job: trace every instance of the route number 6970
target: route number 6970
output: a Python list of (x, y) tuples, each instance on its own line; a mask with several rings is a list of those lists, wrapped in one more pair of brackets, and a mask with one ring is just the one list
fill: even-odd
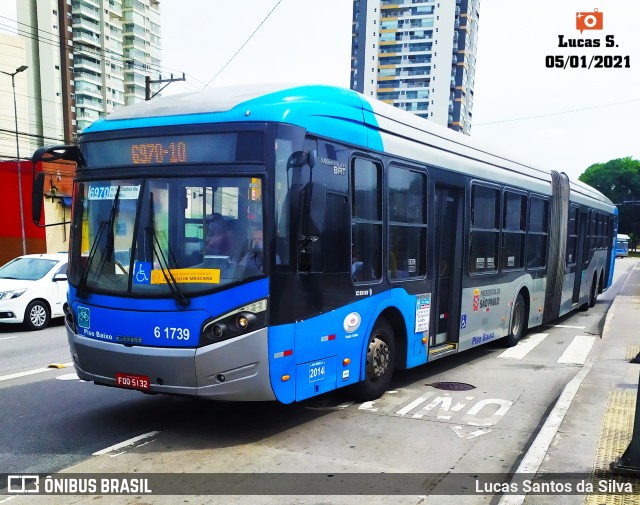
[(190, 332), (188, 328), (172, 327), (166, 327), (162, 328), (157, 325), (154, 329), (154, 336), (159, 339), (164, 336), (165, 339), (170, 340), (189, 340), (190, 336)]

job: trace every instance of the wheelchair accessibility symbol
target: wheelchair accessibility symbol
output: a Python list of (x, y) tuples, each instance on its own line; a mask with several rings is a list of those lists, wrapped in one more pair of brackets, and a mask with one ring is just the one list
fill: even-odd
[(136, 260), (134, 267), (134, 276), (133, 278), (134, 284), (150, 284), (151, 270), (152, 266), (151, 262), (137, 262)]

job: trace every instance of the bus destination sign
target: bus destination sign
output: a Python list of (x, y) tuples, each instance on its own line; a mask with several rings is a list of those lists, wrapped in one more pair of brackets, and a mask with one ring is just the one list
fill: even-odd
[(131, 145), (131, 162), (135, 165), (164, 164), (183, 163), (187, 162), (187, 143), (183, 141), (171, 142), (166, 144), (162, 143), (136, 143)]
[[(80, 142), (80, 148), (85, 162), (83, 168), (93, 169), (97, 168), (163, 166), (209, 163), (227, 163), (239, 160), (248, 161), (262, 161), (262, 135), (257, 132), (224, 132), (218, 133), (175, 135), (158, 135), (143, 137), (87, 141)], [(246, 146), (238, 150), (240, 144), (244, 146), (257, 144), (260, 148), (247, 151)]]

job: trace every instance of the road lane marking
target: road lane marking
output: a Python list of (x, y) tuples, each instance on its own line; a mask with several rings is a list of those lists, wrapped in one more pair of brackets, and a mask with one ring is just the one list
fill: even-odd
[(586, 329), (586, 327), (584, 326), (578, 326), (566, 325), (558, 324), (556, 325), (546, 324), (541, 326), (548, 327), (562, 328), (575, 329)]
[(533, 334), (521, 340), (517, 345), (506, 350), (496, 357), (498, 358), (509, 359), (522, 359), (533, 349), (545, 339), (550, 334), (546, 333), (536, 333), (538, 334)]
[(579, 335), (574, 337), (573, 341), (569, 345), (557, 361), (557, 363), (582, 364), (584, 363), (595, 341), (595, 336), (583, 336)]
[(1, 337), (0, 340), (14, 339), (18, 337), (12, 336), (9, 337)]
[(95, 452), (91, 455), (96, 456), (104, 455), (109, 453), (135, 444), (140, 441), (154, 436), (160, 433), (160, 431), (153, 431), (130, 439)]
[[(528, 474), (535, 475), (538, 471), (559, 428), (574, 398), (584, 379), (592, 367), (591, 362), (585, 364), (569, 383), (565, 387), (554, 407), (521, 462), (516, 472), (518, 474)], [(526, 495), (503, 495), (498, 505), (520, 505), (524, 502)]]
[(403, 408), (396, 412), (396, 415), (401, 416), (401, 417), (415, 408), (424, 402), (431, 397), (435, 393), (431, 392), (425, 395), (421, 396)]
[[(47, 367), (43, 367), (45, 368), (40, 368), (17, 373), (0, 376), (0, 382), (22, 377), (23, 377), (40, 373), (52, 371), (57, 369)], [(72, 366), (74, 363), (66, 363), (65, 366)]]
[(74, 371), (73, 373), (70, 373), (61, 375), (54, 377), (58, 380), (65, 381), (78, 380), (82, 382), (88, 382), (86, 381), (80, 380), (78, 376)]

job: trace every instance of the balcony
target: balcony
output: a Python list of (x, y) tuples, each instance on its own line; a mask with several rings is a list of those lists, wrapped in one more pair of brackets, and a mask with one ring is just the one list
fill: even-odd
[(74, 67), (76, 70), (76, 72), (82, 72), (82, 69), (90, 69), (97, 72), (101, 72), (101, 65), (94, 61), (82, 58), (74, 58)]
[(100, 9), (80, 2), (72, 2), (72, 6), (74, 17), (77, 15), (81, 15), (85, 17), (93, 20), (99, 23), (100, 21)]
[(110, 16), (118, 19), (122, 19), (122, 6), (120, 2), (114, 0), (110, 0), (109, 3), (109, 12)]
[(104, 108), (103, 107), (103, 101), (101, 100), (89, 97), (82, 97), (76, 99), (76, 107), (85, 107), (85, 116), (87, 116), (92, 112), (90, 111), (95, 111), (102, 112)]
[(74, 0), (70, 3), (74, 9), (81, 4), (98, 9), (98, 12), (101, 6), (101, 1), (99, 0)]
[(76, 16), (74, 16), (72, 20), (72, 27), (77, 30), (81, 31), (84, 30), (94, 35), (95, 36), (99, 36), (101, 33), (101, 27), (99, 23), (92, 20), (87, 19)]
[[(89, 72), (81, 72), (76, 69), (74, 76), (74, 80), (76, 83), (76, 91), (79, 85), (81, 90), (82, 88), (81, 83), (85, 82), (94, 86), (88, 86), (87, 89), (92, 90), (96, 89), (100, 90), (100, 86), (102, 85), (102, 76)], [(97, 91), (97, 92), (101, 97), (101, 91)]]
[(430, 75), (430, 68), (426, 69), (418, 70), (404, 70), (398, 74), (402, 77), (421, 77)]
[(97, 47), (101, 47), (101, 38), (98, 36), (89, 33), (82, 30), (73, 30), (74, 43), (81, 43)]

